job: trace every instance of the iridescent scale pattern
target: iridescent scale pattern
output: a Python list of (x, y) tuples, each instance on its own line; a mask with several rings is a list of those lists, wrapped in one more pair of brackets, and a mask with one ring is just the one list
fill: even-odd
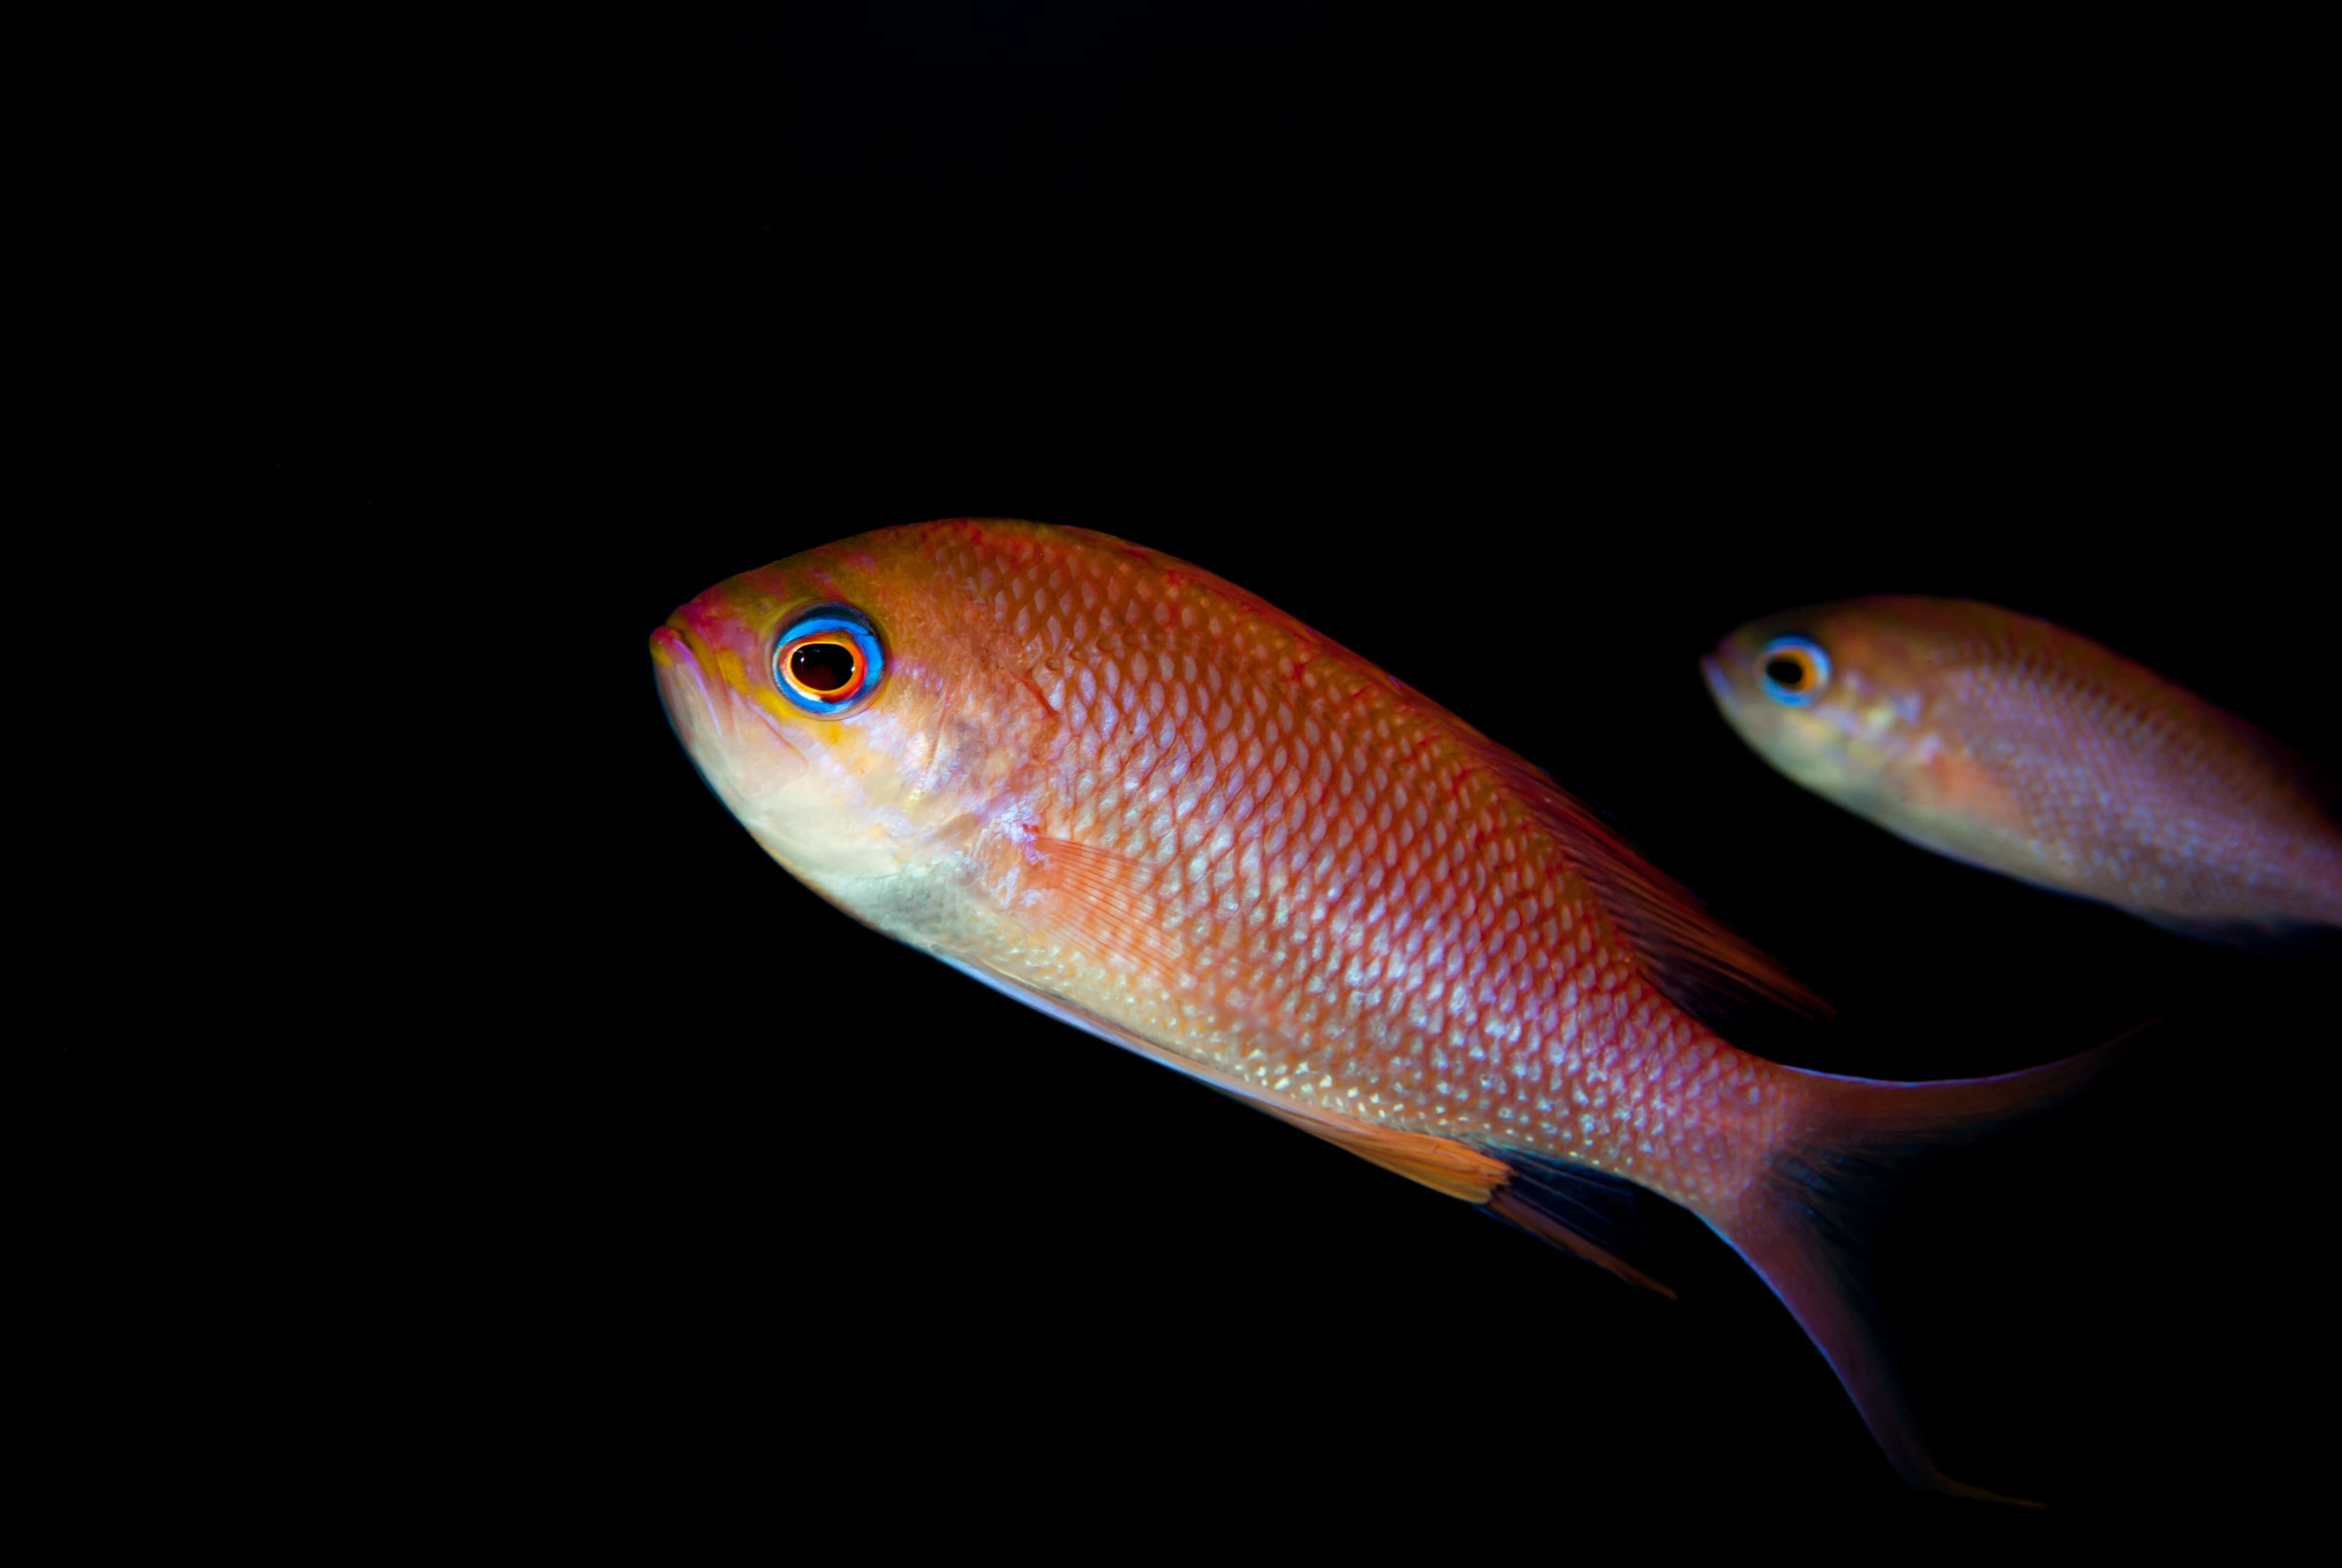
[[(1714, 1218), (1726, 1213), (1797, 1113), (1791, 1074), (1731, 1048), (1658, 992), (1576, 869), (1566, 837), (1489, 765), (1480, 743), (1441, 709), (1226, 584), (1145, 551), (1089, 536), (989, 524), (928, 526), (883, 565), (897, 593), (953, 611), (901, 651), (899, 676), (926, 683), (943, 734), (919, 788), (955, 795), (953, 814), (976, 827), (965, 851), (978, 917), (956, 935), (967, 956), (1275, 1094), (1388, 1126), (1537, 1152), (1630, 1178)], [(1118, 884), (1068, 886), (1046, 854), (1053, 840), (1087, 846), (1136, 871)], [(1107, 904), (1161, 934), (1153, 943), (1102, 941), (1067, 899)]]
[[(2297, 764), (2245, 724), (2138, 666), (2044, 622), (1992, 612), (1937, 629), (1928, 727), (1970, 755), (2011, 803), (2019, 870), (2075, 892), (2172, 919), (2201, 922), (2287, 920), (2342, 924), (2342, 834), (2296, 775)], [(1959, 608), (1927, 605), (1925, 615), (1948, 622)], [(1923, 612), (1903, 611), (1918, 626)]]

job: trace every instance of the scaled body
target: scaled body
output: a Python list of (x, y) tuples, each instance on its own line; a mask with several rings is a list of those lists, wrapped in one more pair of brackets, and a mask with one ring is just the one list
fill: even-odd
[[(653, 639), (662, 694), (679, 735), (716, 791), (776, 860), (853, 914), (1055, 1014), (1221, 1087), (1388, 1168), (1495, 1211), (1643, 1283), (1653, 1283), (1573, 1228), (1553, 1183), (1570, 1168), (1623, 1178), (1693, 1209), (1749, 1256), (1818, 1340), (1899, 1468), (1920, 1484), (1942, 1485), (1839, 1276), (1844, 1263), (1811, 1224), (1840, 1159), (2052, 1098), (2076, 1074), (2064, 1067), (1957, 1085), (1882, 1085), (1799, 1072), (1734, 1050), (1695, 1013), (1701, 993), (1724, 984), (1794, 998), (1795, 985), (1714, 923), (1540, 774), (1422, 696), (1229, 584), (1165, 556), (1100, 535), (1019, 523), (965, 520), (873, 533), (743, 574), (686, 604)], [(808, 714), (788, 690), (791, 630), (846, 606), (884, 641), (886, 688), (835, 717)]]
[[(1726, 719), (1771, 764), (1806, 787), (1924, 847), (2035, 884), (2114, 904), (2152, 920), (2212, 936), (2261, 936), (2301, 925), (2342, 924), (2342, 834), (2297, 758), (2240, 720), (2093, 642), (2048, 623), (1968, 601), (1885, 596), (1817, 606), (1761, 620), (1731, 634), (1703, 667)], [(1764, 673), (1767, 648), (1789, 654), (1781, 674), (1817, 681), (1815, 690), (1783, 690)]]

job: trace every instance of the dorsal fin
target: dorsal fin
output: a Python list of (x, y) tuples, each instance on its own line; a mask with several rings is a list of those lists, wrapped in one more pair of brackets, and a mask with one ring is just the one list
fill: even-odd
[(1636, 953), (1647, 977), (1678, 1005), (1713, 1025), (1725, 1024), (1735, 1002), (1750, 998), (1811, 1017), (1829, 1017), (1834, 1009), (1775, 961), (1723, 924), (1694, 894), (1650, 864), (1598, 812), (1567, 794), (1542, 770), (1475, 732), (1466, 731), (1475, 753), (1556, 834), (1578, 872)]

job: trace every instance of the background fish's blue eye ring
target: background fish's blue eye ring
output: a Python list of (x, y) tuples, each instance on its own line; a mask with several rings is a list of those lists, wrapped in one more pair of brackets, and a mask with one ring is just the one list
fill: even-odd
[(1827, 654), (1820, 645), (1805, 637), (1790, 635), (1774, 639), (1761, 650), (1756, 661), (1756, 674), (1767, 696), (1790, 707), (1808, 705), (1828, 686), (1832, 669)]
[(827, 604), (804, 613), (785, 627), (776, 640), (772, 663), (774, 682), (786, 698), (805, 712), (819, 716), (836, 716), (865, 703), (880, 688), (885, 674), (886, 655), (876, 628), (866, 617), (846, 606)]

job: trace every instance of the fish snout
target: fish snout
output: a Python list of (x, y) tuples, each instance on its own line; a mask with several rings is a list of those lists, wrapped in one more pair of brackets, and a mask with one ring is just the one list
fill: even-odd
[(726, 733), (717, 680), (706, 642), (686, 624), (680, 610), (668, 623), (655, 629), (648, 641), (660, 700), (679, 736), (687, 747), (701, 738), (719, 738)]
[(696, 667), (697, 660), (688, 643), (671, 622), (655, 629), (650, 636), (649, 644), (654, 663), (663, 669), (675, 662), (686, 662)]
[(1720, 646), (1716, 653), (1702, 656), (1699, 661), (1701, 674), (1714, 700), (1719, 707), (1728, 714), (1736, 707), (1740, 700), (1740, 694), (1723, 660), (1726, 655), (1724, 649)]
[(650, 634), (649, 645), (660, 700), (679, 739), (706, 778), (736, 814), (747, 815), (752, 803), (776, 798), (806, 774), (806, 757), (772, 714), (732, 686), (726, 669), (737, 679), (740, 662), (722, 656), (686, 605)]

